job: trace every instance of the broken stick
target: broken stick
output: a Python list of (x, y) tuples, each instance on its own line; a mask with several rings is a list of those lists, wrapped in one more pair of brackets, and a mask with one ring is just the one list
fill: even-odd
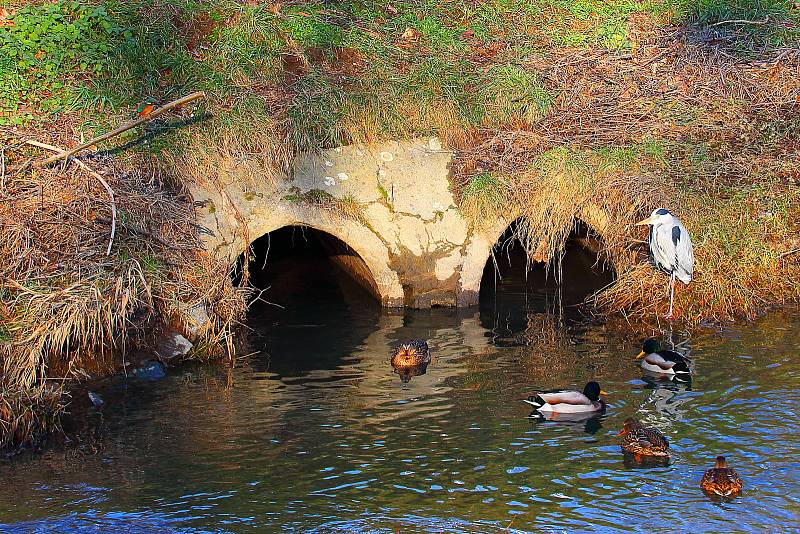
[(67, 159), (84, 150), (100, 142), (113, 138), (130, 129), (147, 122), (164, 113), (176, 107), (206, 96), (203, 91), (199, 91), (186, 96), (171, 102), (153, 111), (148, 115), (122, 125), (115, 129), (85, 142), (70, 150), (61, 152), (45, 159), (40, 165), (45, 166), (64, 159)]

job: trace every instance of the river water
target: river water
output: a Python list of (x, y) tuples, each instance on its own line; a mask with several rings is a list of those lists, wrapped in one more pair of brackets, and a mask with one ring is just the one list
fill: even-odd
[[(294, 265), (272, 283), (288, 290), (267, 295), (286, 309), (268, 305), (253, 310), (240, 360), (234, 370), (197, 364), (169, 368), (167, 377), (157, 382), (111, 381), (99, 390), (108, 403), (100, 410), (89, 410), (81, 446), (16, 457), (1, 464), (0, 531), (21, 532), (84, 530), (141, 532), (338, 531), (356, 532), (635, 531), (797, 531), (800, 517), (800, 391), (800, 320), (779, 312), (747, 325), (661, 335), (695, 358), (696, 374), (690, 385), (646, 378), (634, 360), (641, 339), (563, 315), (539, 313), (553, 302), (553, 292), (520, 290), (512, 276), (499, 283), (517, 287), (488, 300), (480, 309), (382, 312), (346, 283), (334, 284)], [(536, 420), (519, 397), (536, 388), (579, 387), (593, 378), (609, 393), (607, 413), (587, 421), (565, 422)], [(615, 435), (630, 415), (662, 429), (673, 446), (669, 465), (643, 466), (623, 458)], [(435, 356), (426, 373), (403, 385), (388, 363), (390, 348), (402, 338), (428, 338)], [(704, 496), (697, 483), (717, 454), (725, 454), (745, 481), (743, 495), (722, 503)]]

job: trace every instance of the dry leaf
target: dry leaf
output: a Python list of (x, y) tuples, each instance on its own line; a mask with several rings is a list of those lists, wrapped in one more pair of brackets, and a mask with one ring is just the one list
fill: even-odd
[(404, 31), (401, 36), (402, 39), (407, 40), (414, 40), (418, 39), (421, 35), (419, 31), (411, 27), (407, 27)]

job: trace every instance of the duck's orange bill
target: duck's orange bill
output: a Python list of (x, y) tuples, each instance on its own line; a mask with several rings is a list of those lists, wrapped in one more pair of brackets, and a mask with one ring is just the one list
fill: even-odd
[(602, 390), (600, 391), (600, 395), (608, 395), (608, 393)]
[(626, 434), (626, 430), (624, 427), (617, 435), (617, 436), (621, 436)]
[(646, 356), (646, 353), (643, 351), (641, 351), (636, 357), (635, 359), (640, 359)]

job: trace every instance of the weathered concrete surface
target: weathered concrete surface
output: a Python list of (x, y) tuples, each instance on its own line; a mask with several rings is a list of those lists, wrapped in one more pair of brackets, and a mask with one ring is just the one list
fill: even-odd
[[(469, 306), (477, 303), (482, 273), (493, 246), (511, 221), (500, 218), (484, 226), (490, 230), (474, 233), (462, 218), (450, 189), (449, 170), (452, 154), (443, 149), (438, 139), (430, 138), (361, 146), (344, 147), (298, 156), (285, 180), (274, 181), (253, 179), (254, 172), (245, 160), (234, 162), (219, 171), (212, 183), (194, 186), (191, 190), (201, 225), (209, 230), (205, 244), (213, 253), (232, 261), (252, 242), (263, 235), (286, 226), (307, 226), (330, 234), (346, 244), (350, 250), (336, 251), (337, 263), (389, 307)], [(347, 216), (335, 203), (343, 200), (361, 207), (360, 217)]]

